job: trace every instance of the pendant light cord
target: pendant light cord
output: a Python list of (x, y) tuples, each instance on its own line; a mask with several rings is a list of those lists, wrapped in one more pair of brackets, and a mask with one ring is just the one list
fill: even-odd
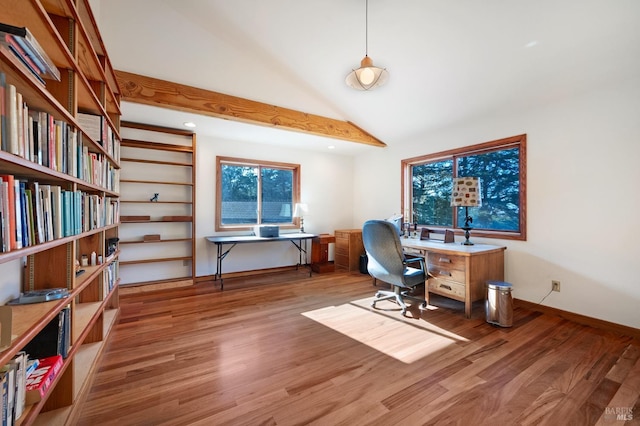
[(365, 56), (368, 56), (368, 0), (366, 0), (365, 20)]

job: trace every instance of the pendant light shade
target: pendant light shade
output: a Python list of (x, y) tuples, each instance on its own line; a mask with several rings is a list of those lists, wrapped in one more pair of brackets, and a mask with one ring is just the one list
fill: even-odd
[(360, 68), (352, 70), (353, 71), (346, 76), (346, 84), (356, 90), (369, 90), (383, 85), (388, 80), (388, 73), (386, 69), (374, 66), (372, 60), (368, 55), (368, 0), (366, 0), (365, 33), (365, 56), (361, 61)]
[(388, 73), (386, 69), (377, 67), (373, 65), (373, 62), (370, 57), (366, 56), (361, 60), (361, 64), (360, 68), (354, 70), (346, 76), (346, 84), (356, 90), (369, 90), (384, 84), (388, 78)]

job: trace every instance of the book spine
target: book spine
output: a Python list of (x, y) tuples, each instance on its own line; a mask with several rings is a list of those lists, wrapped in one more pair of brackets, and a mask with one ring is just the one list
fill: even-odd
[(18, 51), (16, 47), (11, 45), (0, 38), (0, 51), (1, 51), (14, 57), (19, 61), (17, 63), (19, 67), (21, 67), (24, 73), (32, 75), (37, 81), (44, 85), (46, 84), (44, 79), (40, 75), (37, 69), (33, 69), (31, 65), (23, 55)]
[(0, 147), (3, 151), (7, 151), (7, 128), (6, 105), (6, 76), (4, 72), (0, 71)]
[(17, 55), (17, 56), (25, 61), (32, 72), (37, 75), (45, 73), (46, 71), (43, 64), (36, 58), (29, 55), (13, 36), (6, 34), (4, 39)]
[(16, 206), (15, 202), (14, 179), (14, 175), (0, 175), (6, 187), (6, 194), (5, 201), (8, 214), (8, 230), (9, 250), (17, 250), (16, 235)]
[(1, 189), (3, 201), (2, 208), (3, 215), (2, 216), (2, 243), (3, 251), (7, 252), (11, 250), (11, 238), (10, 215), (13, 213), (10, 209), (8, 185), (6, 181), (2, 180), (1, 185)]
[(12, 84), (7, 84), (6, 103), (6, 112), (7, 136), (6, 151), (18, 155), (18, 127), (17, 104), (17, 94), (16, 87)]
[(27, 34), (24, 38), (16, 35), (8, 35), (18, 43), (32, 60), (45, 70), (41, 73), (60, 82), (60, 72), (46, 54), (34, 37), (27, 30)]

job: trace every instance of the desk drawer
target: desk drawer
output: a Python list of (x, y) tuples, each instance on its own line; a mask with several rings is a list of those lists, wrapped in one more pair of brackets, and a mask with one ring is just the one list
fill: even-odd
[(429, 266), (439, 270), (449, 270), (447, 271), (455, 270), (464, 271), (465, 267), (465, 260), (463, 256), (459, 256), (439, 253), (433, 252), (428, 252), (428, 262)]
[(461, 301), (465, 301), (465, 295), (466, 293), (464, 284), (444, 279), (430, 278), (428, 281), (428, 285), (429, 291), (438, 294), (457, 300)]
[(430, 276), (438, 279), (442, 279), (450, 281), (454, 281), (460, 283), (465, 283), (465, 271), (463, 270), (450, 269), (429, 265), (428, 269)]

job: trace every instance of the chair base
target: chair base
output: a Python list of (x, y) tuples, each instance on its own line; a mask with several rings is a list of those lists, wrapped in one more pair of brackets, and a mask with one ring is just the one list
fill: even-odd
[(409, 294), (410, 290), (401, 291), (401, 287), (396, 286), (393, 291), (378, 290), (373, 301), (372, 300), (371, 306), (375, 309), (375, 304), (380, 301), (387, 300), (395, 300), (397, 304), (401, 307), (402, 311), (402, 316), (406, 314), (407, 307), (405, 303), (404, 304), (404, 299), (412, 300), (417, 302), (421, 302), (421, 309), (427, 308), (427, 301), (421, 298), (413, 296)]

